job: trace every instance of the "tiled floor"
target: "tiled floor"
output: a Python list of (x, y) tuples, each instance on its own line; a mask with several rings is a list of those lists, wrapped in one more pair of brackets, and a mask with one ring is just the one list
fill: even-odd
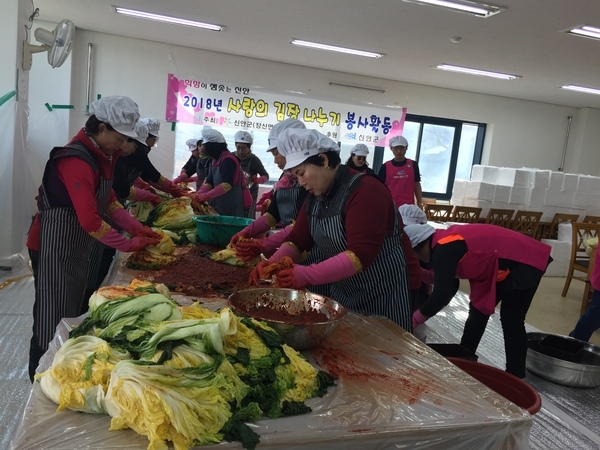
[[(8, 448), (13, 433), (22, 416), (22, 412), (29, 394), (30, 384), (27, 374), (27, 359), (31, 325), (31, 311), (33, 303), (33, 284), (31, 276), (11, 283), (0, 291), (0, 449)], [(578, 318), (583, 290), (583, 283), (574, 280), (566, 298), (560, 296), (565, 278), (544, 277), (527, 317), (527, 322), (541, 331), (566, 335), (572, 330)], [(0, 272), (0, 282), (29, 273), (25, 263), (21, 262), (12, 272)], [(600, 332), (596, 332), (590, 342), (600, 346)], [(463, 284), (460, 289), (468, 292), (468, 285)]]

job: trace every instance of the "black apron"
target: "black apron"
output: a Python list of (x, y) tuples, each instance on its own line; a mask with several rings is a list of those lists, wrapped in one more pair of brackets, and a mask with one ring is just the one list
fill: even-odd
[[(238, 184), (234, 184), (229, 191), (222, 195), (213, 199), (209, 202), (220, 215), (239, 217), (244, 217), (244, 207), (242, 187), (242, 183), (243, 171), (239, 167), (238, 174)], [(235, 156), (228, 152), (223, 152), (220, 156), (216, 165), (212, 164), (210, 166), (210, 170), (212, 174), (213, 187), (220, 185), (223, 181), (221, 170), (221, 164), (226, 157), (231, 157), (233, 160), (238, 161), (238, 168), (239, 166), (239, 161)]]
[(276, 190), (274, 194), (277, 202), (277, 207), (279, 214), (281, 226), (284, 227), (295, 221), (298, 215), (301, 205), (298, 204), (298, 199), (300, 195), (300, 185), (297, 181), (292, 187), (280, 189)]
[[(82, 308), (83, 303), (89, 301), (83, 297), (88, 283), (96, 279), (102, 253), (104, 246), (81, 227), (74, 208), (65, 206), (57, 207), (50, 205), (44, 184), (51, 165), (56, 157), (77, 156), (83, 159), (97, 171), (98, 167), (93, 155), (83, 145), (72, 145), (53, 149), (46, 167), (38, 201), (40, 228), (40, 242), (38, 276), (36, 291), (36, 306), (34, 310), (34, 338), (39, 348), (46, 349), (54, 336), (56, 327), (63, 317), (76, 317)], [(96, 200), (99, 213), (103, 212), (109, 199), (112, 179), (101, 179), (96, 195)], [(55, 155), (64, 148), (68, 150)]]
[[(360, 314), (384, 316), (398, 324), (408, 331), (412, 332), (412, 320), (410, 295), (406, 265), (401, 243), (401, 238), (397, 214), (393, 234), (385, 238), (382, 248), (374, 262), (363, 271), (343, 280), (327, 285), (329, 296), (351, 310)], [(347, 250), (346, 234), (344, 225), (345, 217), (345, 204), (352, 191), (357, 187), (362, 174), (351, 175), (346, 173), (341, 185), (330, 201), (318, 201), (314, 195), (308, 194), (306, 208), (311, 235), (315, 244), (309, 258), (313, 263), (322, 261)], [(321, 261), (314, 261), (317, 257)]]

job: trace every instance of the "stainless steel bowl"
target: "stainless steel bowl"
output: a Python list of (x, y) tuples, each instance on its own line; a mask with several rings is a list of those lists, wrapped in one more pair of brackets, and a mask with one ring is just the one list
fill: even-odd
[(600, 386), (600, 347), (566, 336), (543, 333), (533, 332), (528, 334), (528, 347), (526, 365), (527, 369), (541, 377), (559, 384), (575, 387), (595, 387)]
[[(332, 299), (308, 292), (291, 289), (277, 288), (258, 288), (239, 291), (229, 296), (228, 303), (231, 308), (240, 314), (264, 321), (278, 333), (288, 345), (297, 350), (307, 349), (318, 345), (330, 335), (347, 312), (346, 308)], [(324, 321), (313, 321), (309, 318), (318, 312), (322, 314), (325, 319)], [(274, 316), (278, 317), (277, 321)]]

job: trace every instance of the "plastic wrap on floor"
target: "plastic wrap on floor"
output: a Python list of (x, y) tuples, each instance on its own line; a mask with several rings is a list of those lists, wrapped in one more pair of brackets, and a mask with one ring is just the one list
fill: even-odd
[[(314, 448), (325, 449), (343, 448), (364, 449), (390, 448), (433, 449), (527, 449), (532, 419), (528, 413), (487, 388), (387, 319), (349, 314), (322, 346), (304, 353), (312, 363), (338, 377), (337, 384), (322, 398), (310, 399), (307, 403), (314, 411), (303, 415), (272, 420), (261, 420), (251, 425), (261, 437), (259, 448), (278, 449)], [(108, 432), (110, 417), (66, 411), (56, 412), (56, 405), (46, 398), (35, 382), (23, 419), (14, 437), (12, 448), (21, 450), (44, 448), (143, 448), (147, 439), (130, 431)], [(58, 347), (68, 336), (68, 323), (77, 323), (77, 319), (66, 319), (61, 324), (51, 347), (40, 363), (42, 368), (48, 367)], [(240, 448), (240, 443), (223, 443), (209, 448)]]
[[(531, 448), (536, 449), (563, 448), (576, 449), (586, 449), (599, 448), (600, 424), (600, 388), (576, 388), (565, 386), (543, 379), (528, 371), (526, 381), (536, 389), (542, 398), (542, 410), (534, 416), (534, 422), (531, 432)], [(458, 292), (450, 304), (442, 312), (427, 322), (427, 342), (452, 343), (460, 342), (469, 302), (467, 293)], [(504, 369), (505, 361), (503, 334), (498, 313), (494, 313), (490, 318), (484, 335), (477, 351), (480, 361)], [(549, 401), (559, 410), (558, 416), (548, 410)], [(585, 434), (595, 434), (594, 441), (587, 439), (581, 432)], [(580, 424), (588, 430), (575, 429)], [(531, 331), (538, 331), (532, 328)]]

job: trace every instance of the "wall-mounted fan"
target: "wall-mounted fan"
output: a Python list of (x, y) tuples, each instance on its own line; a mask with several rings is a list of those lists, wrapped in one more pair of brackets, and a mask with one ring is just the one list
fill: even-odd
[(60, 21), (53, 31), (49, 31), (41, 28), (36, 29), (34, 33), (35, 39), (43, 44), (41, 45), (33, 45), (25, 41), (23, 48), (23, 60), (22, 65), (24, 70), (30, 70), (32, 65), (32, 53), (48, 51), (48, 62), (53, 68), (60, 67), (69, 56), (75, 31), (75, 26), (71, 21), (66, 19)]

